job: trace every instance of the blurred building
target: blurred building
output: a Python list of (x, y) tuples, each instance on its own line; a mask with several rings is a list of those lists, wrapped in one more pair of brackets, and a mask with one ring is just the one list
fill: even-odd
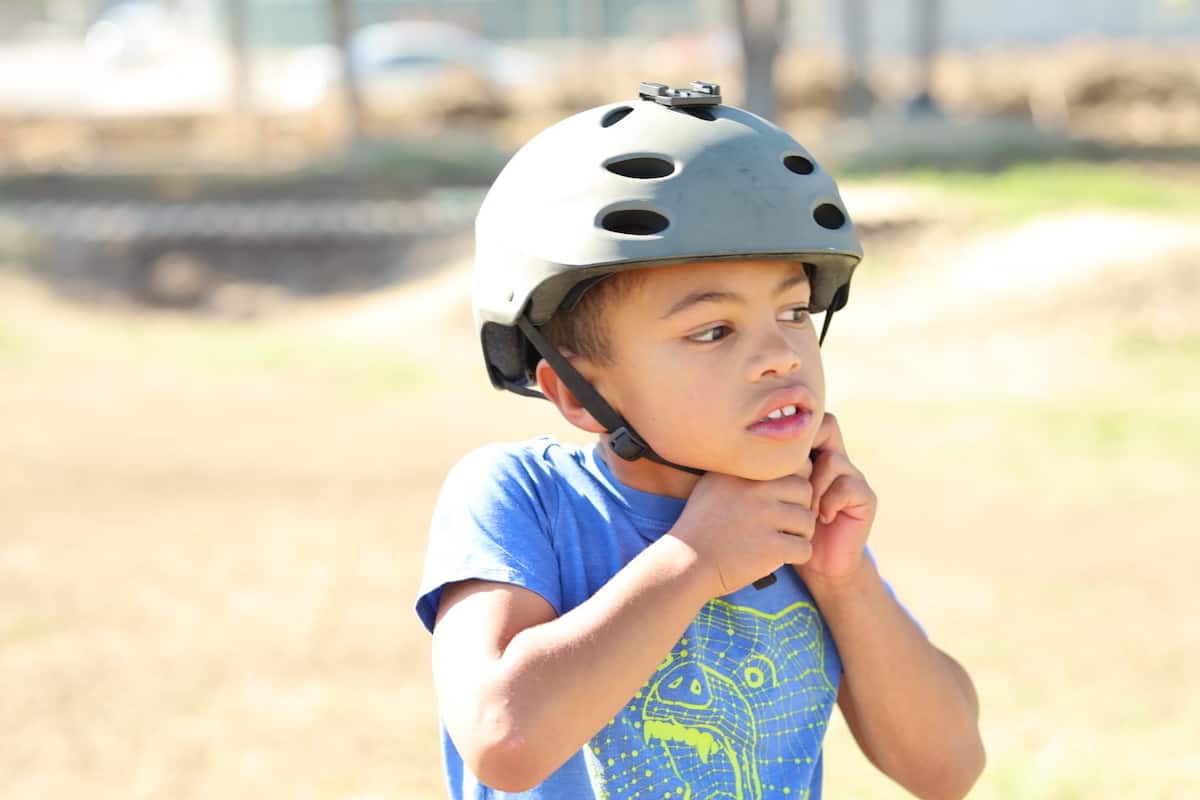
[[(942, 0), (941, 41), (943, 48), (954, 50), (974, 50), (995, 47), (1051, 45), (1078, 38), (1179, 40), (1200, 39), (1200, 3), (1189, 0), (1033, 0)], [(868, 32), (872, 51), (882, 55), (897, 55), (911, 51), (913, 12), (918, 0), (900, 2), (877, 0), (866, 3), (870, 13)], [(835, 0), (800, 0), (795, 34), (797, 42), (816, 45), (840, 34), (839, 3)]]
[[(401, 19), (426, 19), (453, 22), (493, 39), (538, 39), (614, 37), (662, 37), (723, 27), (731, 21), (733, 0), (351, 0), (358, 25)], [(950, 49), (975, 49), (996, 46), (1048, 45), (1079, 37), (1179, 40), (1200, 39), (1200, 2), (1196, 0), (1062, 0), (1052, 3), (1041, 0), (942, 0), (942, 44)], [(0, 37), (10, 37), (33, 24), (49, 22), (83, 28), (103, 12), (123, 3), (158, 3), (178, 17), (211, 30), (221, 28), (232, 0), (4, 0), (0, 5)], [(252, 42), (262, 45), (293, 46), (329, 41), (329, 0), (244, 0), (249, 9)], [(917, 1), (876, 0), (866, 3), (871, 51), (885, 55), (904, 53), (910, 48), (912, 16)], [(793, 0), (794, 35), (799, 43), (817, 46), (841, 41), (841, 0)]]
[[(355, 0), (354, 8), (360, 24), (403, 18), (439, 19), (459, 23), (495, 39), (613, 36), (665, 36), (719, 27), (729, 22), (733, 0), (464, 0)], [(1042, 0), (942, 0), (944, 43), (949, 48), (973, 49), (992, 46), (1046, 45), (1077, 37), (1179, 39), (1200, 38), (1200, 3), (1190, 0), (1062, 0), (1051, 4)], [(251, 0), (257, 40), (280, 44), (310, 43), (325, 38), (328, 0)], [(872, 49), (882, 55), (908, 51), (914, 1), (877, 0), (867, 3)], [(794, 0), (795, 35), (800, 42), (818, 44), (840, 40), (840, 0)], [(193, 4), (208, 2), (218, 16), (228, 0), (185, 0)]]

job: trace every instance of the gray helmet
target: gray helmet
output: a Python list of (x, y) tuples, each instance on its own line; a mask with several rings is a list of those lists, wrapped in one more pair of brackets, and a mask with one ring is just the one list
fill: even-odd
[(515, 154), (491, 186), (477, 215), (473, 309), (490, 378), (496, 387), (527, 393), (540, 357), (521, 328), (543, 325), (576, 287), (596, 277), (626, 269), (744, 257), (794, 259), (810, 265), (813, 312), (840, 310), (848, 298), (849, 282), (863, 250), (833, 180), (795, 139), (774, 124), (739, 108), (721, 104), (718, 86), (696, 81), (689, 90), (642, 83), (639, 99), (581, 111), (539, 133)]

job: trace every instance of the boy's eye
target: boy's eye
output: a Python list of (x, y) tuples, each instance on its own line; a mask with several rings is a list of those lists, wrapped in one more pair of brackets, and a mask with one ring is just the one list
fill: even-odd
[(801, 323), (806, 322), (809, 318), (809, 308), (806, 306), (797, 306), (784, 310), (779, 317), (780, 321), (795, 323)]
[(728, 325), (717, 325), (686, 337), (692, 341), (704, 343), (717, 341), (728, 336), (731, 331)]

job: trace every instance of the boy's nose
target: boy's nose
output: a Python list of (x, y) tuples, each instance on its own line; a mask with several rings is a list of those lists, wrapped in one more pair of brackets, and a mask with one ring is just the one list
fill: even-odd
[(786, 375), (799, 369), (801, 365), (800, 354), (794, 345), (777, 326), (772, 326), (772, 330), (766, 331), (754, 342), (754, 350), (750, 360), (748, 377), (752, 382), (765, 378)]

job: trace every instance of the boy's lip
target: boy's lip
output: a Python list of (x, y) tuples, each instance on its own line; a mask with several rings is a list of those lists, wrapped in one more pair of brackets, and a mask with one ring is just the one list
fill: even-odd
[(811, 393), (804, 387), (800, 385), (779, 388), (766, 396), (747, 426), (749, 428), (764, 421), (770, 413), (791, 406), (796, 408), (795, 418), (804, 415), (811, 416), (814, 403)]

